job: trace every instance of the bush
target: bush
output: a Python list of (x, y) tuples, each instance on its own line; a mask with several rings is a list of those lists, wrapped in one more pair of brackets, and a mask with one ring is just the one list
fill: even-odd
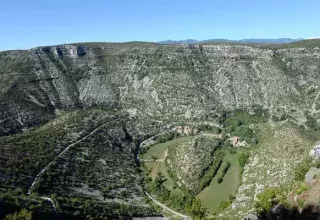
[(226, 174), (231, 165), (229, 162), (227, 162), (222, 172), (223, 176)]
[(13, 213), (15, 214), (10, 214), (4, 217), (6, 218), (3, 219), (8, 220), (31, 220), (32, 218), (32, 214), (31, 212), (26, 210), (27, 209), (23, 209), (18, 212)]
[(306, 191), (308, 189), (307, 185), (303, 182), (298, 185), (296, 191), (295, 189), (295, 193), (299, 195)]
[(230, 201), (221, 201), (218, 207), (214, 212), (214, 214), (216, 214), (222, 211), (231, 205), (232, 201), (233, 200), (228, 200)]
[(203, 176), (200, 181), (200, 183), (199, 192), (209, 185), (213, 178), (217, 175), (218, 171), (220, 168), (223, 162), (223, 160), (225, 153), (222, 151), (220, 150), (216, 151), (216, 152), (214, 156), (214, 161), (212, 165), (211, 165), (209, 169)]
[(246, 164), (249, 157), (249, 153), (245, 152), (244, 152), (240, 154), (238, 158), (238, 162), (240, 167), (240, 174), (242, 174), (244, 169), (245, 164)]
[(295, 167), (294, 174), (294, 179), (298, 181), (303, 181), (305, 179), (305, 175), (309, 170), (311, 167), (311, 162), (308, 158), (307, 160), (305, 160), (300, 163)]
[(317, 123), (315, 119), (308, 115), (306, 115), (306, 123), (305, 123), (308, 128), (312, 130), (317, 131), (319, 129), (319, 125)]
[(290, 205), (287, 200), (288, 194), (288, 190), (282, 187), (270, 187), (272, 188), (268, 188), (263, 192), (257, 195), (257, 200), (255, 204), (256, 209), (257, 207), (258, 212), (264, 212), (268, 211), (273, 207), (278, 204), (281, 204), (289, 208), (290, 208)]
[(198, 128), (199, 130), (204, 131), (210, 131), (214, 133), (221, 133), (222, 130), (220, 128), (206, 124), (201, 124), (203, 125), (199, 125)]
[(225, 175), (229, 169), (231, 165), (229, 162), (227, 162), (224, 167), (222, 171), (221, 176), (217, 179), (217, 183), (220, 184), (222, 182)]
[(204, 217), (206, 213), (206, 208), (202, 205), (200, 200), (197, 198), (194, 197), (190, 199), (189, 200), (187, 203), (185, 208), (188, 214), (190, 214), (193, 218), (194, 219), (204, 219)]

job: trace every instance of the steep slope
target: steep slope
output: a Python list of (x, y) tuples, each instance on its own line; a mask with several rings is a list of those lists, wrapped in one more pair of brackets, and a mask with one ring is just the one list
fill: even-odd
[(0, 53), (1, 101), (0, 129), (2, 134), (17, 131), (21, 128), (40, 123), (54, 117), (55, 109), (100, 106), (123, 110), (135, 115), (149, 115), (154, 118), (184, 120), (213, 117), (218, 109), (234, 109), (238, 108), (252, 110), (256, 108), (269, 109), (271, 113), (278, 116), (289, 115), (301, 122), (305, 121), (306, 113), (318, 119), (319, 113), (319, 58), (320, 52), (315, 48), (304, 49), (296, 48), (274, 50), (238, 45), (159, 45), (134, 43), (130, 44), (100, 44), (66, 45), (38, 48), (27, 51), (10, 51)]
[(262, 192), (268, 187), (273, 187), (291, 183), (293, 181), (294, 173), (294, 169), (299, 162), (306, 158), (315, 141), (311, 138), (304, 134), (294, 125), (287, 121), (281, 121), (283, 122), (268, 123), (260, 125), (256, 128), (260, 131), (261, 139), (260, 145), (252, 153), (248, 163), (245, 167), (242, 177), (242, 182), (238, 190), (235, 200), (229, 208), (224, 211), (220, 218), (223, 219), (230, 219), (229, 216), (236, 216), (238, 219), (250, 212), (254, 212), (254, 202), (258, 194)]
[[(0, 207), (6, 207), (8, 201), (20, 200), (13, 207), (38, 201), (35, 209), (42, 213), (40, 198), (49, 198), (56, 203), (56, 209), (68, 216), (76, 216), (83, 218), (118, 218), (134, 216), (153, 216), (158, 214), (144, 200), (143, 181), (136, 155), (141, 141), (166, 130), (173, 124), (218, 124), (231, 111), (238, 109), (253, 113), (261, 112), (268, 117), (269, 121), (288, 119), (304, 128), (317, 129), (320, 110), (320, 58), (319, 41), (304, 41), (280, 47), (235, 45), (160, 45), (135, 42), (120, 44), (98, 43), (86, 43), (35, 48), (27, 51), (8, 51), (0, 53), (0, 198), (11, 198), (0, 200)], [(288, 139), (288, 134), (296, 136), (290, 143), (301, 142), (301, 150), (289, 148), (274, 162), (264, 156), (274, 148), (282, 152), (281, 144), (264, 139), (256, 153), (263, 163), (267, 164), (275, 177), (282, 178), (283, 172), (289, 173), (283, 181), (291, 180), (291, 170), (299, 160), (303, 158), (302, 151), (308, 151), (312, 141), (299, 136), (296, 130), (287, 130), (279, 125), (281, 129), (269, 134), (282, 140)], [(212, 162), (215, 143), (207, 144), (206, 140), (197, 140), (204, 144), (189, 143), (168, 154), (180, 156), (180, 161), (171, 160), (172, 164), (187, 170), (176, 170), (190, 188), (196, 189), (204, 168)], [(259, 190), (260, 185), (249, 185), (261, 175), (260, 170), (253, 171), (255, 160), (253, 156), (244, 171), (244, 177), (232, 210), (226, 209), (225, 215), (239, 216), (244, 214), (242, 199), (246, 200), (245, 205), (252, 204), (255, 191)], [(284, 171), (280, 161), (291, 155), (295, 156), (287, 161)], [(265, 178), (263, 184), (272, 184)], [(250, 186), (247, 196), (246, 185)], [(193, 161), (196, 169), (191, 169)], [(31, 194), (27, 196), (28, 189)], [(192, 176), (188, 175), (191, 170)]]
[[(61, 113), (56, 119), (40, 127), (28, 130), (21, 134), (0, 137), (0, 210), (2, 210), (7, 206), (25, 206), (30, 209), (29, 200), (42, 198), (47, 201), (52, 201), (51, 212), (56, 212), (67, 218), (73, 216), (82, 219), (91, 217), (100, 218), (113, 218), (135, 216), (150, 216), (158, 214), (143, 200), (144, 196), (142, 185), (143, 177), (135, 157), (138, 145), (145, 136), (158, 133), (160, 127), (156, 122), (152, 124), (146, 120), (142, 123), (129, 116), (100, 110), (84, 110)], [(40, 216), (44, 208), (40, 206), (31, 208)], [(16, 202), (17, 198), (22, 199), (21, 203), (9, 205), (11, 197)], [(11, 189), (15, 189), (15, 193), (12, 193)], [(3, 213), (0, 211), (0, 218)]]

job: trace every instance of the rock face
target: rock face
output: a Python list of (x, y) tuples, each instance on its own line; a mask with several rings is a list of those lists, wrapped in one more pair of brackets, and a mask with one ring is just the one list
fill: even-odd
[(9, 51), (0, 53), (0, 134), (15, 133), (23, 128), (38, 124), (55, 116), (56, 109), (71, 108), (78, 108), (99, 106), (126, 111), (133, 115), (147, 115), (164, 120), (187, 120), (213, 117), (219, 109), (244, 109), (252, 111), (256, 109), (267, 109), (275, 117), (288, 116), (293, 118), (301, 124), (312, 118), (318, 119), (320, 106), (319, 100), (320, 52), (313, 48), (294, 48), (273, 50), (241, 45), (204, 45), (200, 47), (196, 45), (165, 45), (129, 43), (125, 44), (100, 44), (65, 45), (37, 48), (26, 51)]

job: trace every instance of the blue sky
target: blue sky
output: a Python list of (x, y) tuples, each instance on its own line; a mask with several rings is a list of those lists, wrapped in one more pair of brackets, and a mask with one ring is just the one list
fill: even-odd
[(314, 0), (177, 0), (75, 0), (1, 0), (0, 9), (0, 50), (13, 49), (24, 49), (38, 46), (77, 42), (98, 41), (114, 42), (133, 41), (158, 41), (170, 39), (174, 40), (189, 39), (196, 39), (200, 40), (216, 38), (241, 39), (246, 38), (277, 38), (286, 37), (297, 38), (320, 37), (320, 0)]

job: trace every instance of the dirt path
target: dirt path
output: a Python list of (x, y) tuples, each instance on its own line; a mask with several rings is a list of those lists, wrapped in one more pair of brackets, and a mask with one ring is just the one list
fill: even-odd
[(224, 135), (220, 134), (213, 133), (207, 132), (200, 132), (201, 135), (215, 138), (222, 139), (222, 136)]
[[(145, 193), (149, 199), (153, 201), (156, 204), (164, 209), (168, 211), (176, 216), (177, 216), (183, 219), (191, 219), (191, 218), (185, 215), (179, 213), (171, 209), (165, 205), (159, 202), (155, 199), (147, 192), (145, 190)], [(156, 162), (155, 166), (153, 167), (152, 176), (154, 171), (154, 170), (158, 170), (161, 164), (162, 163), (163, 163), (166, 158), (168, 154), (168, 150), (166, 150)], [(155, 137), (159, 135), (160, 134), (158, 134), (144, 141), (140, 144), (139, 148), (144, 147), (146, 146), (140, 146), (142, 145), (146, 145), (144, 144), (151, 140)], [(139, 154), (137, 154), (136, 157), (137, 160), (140, 161), (149, 162), (149, 160), (142, 160), (139, 158)], [(154, 162), (153, 159), (152, 162)], [(157, 168), (154, 167), (157, 166)], [(157, 172), (156, 173), (157, 175)]]
[[(77, 141), (69, 145), (56, 157), (45, 167), (39, 172), (28, 190), (27, 195), (31, 195), (31, 191), (35, 185), (39, 180), (39, 179), (44, 172), (52, 165), (55, 160), (61, 157), (72, 147), (86, 139), (97, 132), (100, 128), (104, 127), (107, 123), (106, 123), (97, 127), (87, 135), (81, 138)], [(54, 202), (51, 198), (47, 197), (39, 197), (42, 199), (47, 201), (51, 203), (56, 213), (57, 213), (56, 207)]]
[(150, 199), (159, 206), (164, 209), (177, 216), (184, 219), (191, 219), (191, 218), (185, 215), (179, 213), (171, 209), (165, 205), (159, 202), (155, 199), (147, 192), (144, 193), (148, 196), (149, 200)]
[(166, 149), (159, 159), (156, 160), (152, 170), (151, 176), (154, 180), (157, 176), (159, 168), (160, 170), (161, 165), (164, 161), (166, 158), (168, 154), (168, 149)]
[(42, 199), (49, 202), (52, 206), (55, 212), (58, 213), (54, 202), (51, 198), (47, 197), (39, 197)]

